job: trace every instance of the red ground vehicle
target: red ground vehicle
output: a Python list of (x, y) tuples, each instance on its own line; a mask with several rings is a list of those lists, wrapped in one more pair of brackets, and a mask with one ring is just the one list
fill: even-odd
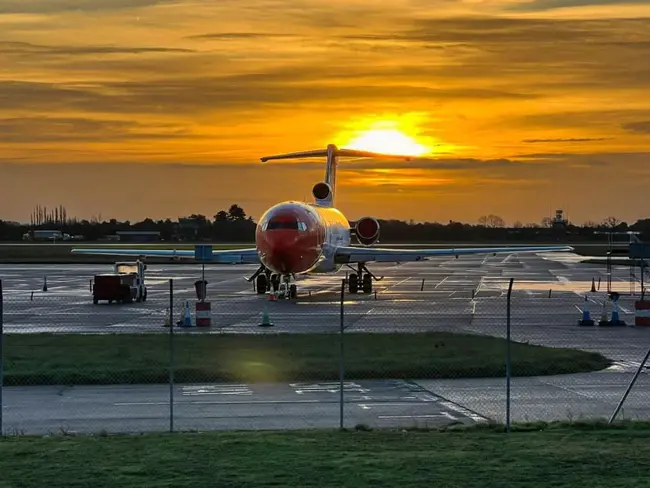
[(93, 303), (96, 304), (101, 300), (107, 300), (110, 305), (113, 301), (123, 303), (142, 302), (146, 301), (147, 295), (147, 289), (144, 283), (145, 275), (146, 265), (139, 261), (133, 263), (116, 263), (114, 273), (97, 275), (94, 277), (93, 292)]

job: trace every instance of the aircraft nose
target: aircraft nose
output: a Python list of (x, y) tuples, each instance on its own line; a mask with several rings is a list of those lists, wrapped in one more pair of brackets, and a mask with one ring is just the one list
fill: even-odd
[(317, 259), (319, 251), (315, 236), (310, 232), (305, 219), (301, 219), (296, 212), (288, 211), (286, 212), (279, 212), (271, 216), (262, 229), (259, 235), (258, 246), (261, 251), (263, 261), (273, 270), (282, 273), (295, 273), (304, 271)]

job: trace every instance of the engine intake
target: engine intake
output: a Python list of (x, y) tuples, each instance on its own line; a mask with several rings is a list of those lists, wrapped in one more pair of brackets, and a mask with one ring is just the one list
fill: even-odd
[(318, 200), (325, 200), (332, 194), (330, 186), (327, 183), (321, 182), (313, 186), (312, 192), (313, 196)]
[(378, 221), (371, 217), (363, 217), (356, 222), (354, 232), (359, 243), (363, 245), (371, 245), (377, 242), (380, 234), (380, 225)]

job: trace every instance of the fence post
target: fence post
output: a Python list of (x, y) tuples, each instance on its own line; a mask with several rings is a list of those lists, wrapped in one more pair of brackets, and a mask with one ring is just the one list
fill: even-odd
[(608, 426), (612, 424), (623, 405), (626, 399), (638, 378), (641, 371), (644, 367), (650, 356), (650, 350), (649, 348), (643, 360), (639, 366), (634, 376), (628, 386), (624, 394), (611, 417), (608, 422)]
[(511, 293), (514, 279), (511, 277), (509, 284), (507, 299), (507, 325), (506, 338), (507, 342), (506, 347), (506, 429), (507, 433), (510, 433), (510, 419), (511, 411), (510, 413), (511, 394), (510, 390), (511, 372)]
[(170, 433), (174, 433), (174, 323), (173, 319), (174, 315), (173, 310), (174, 310), (173, 287), (173, 279), (169, 279), (169, 322), (170, 326), (169, 341), (169, 429)]
[(339, 365), (340, 409), (340, 429), (344, 429), (344, 351), (344, 300), (346, 280), (342, 280), (341, 286), (340, 309), (340, 348)]
[(0, 437), (4, 436), (3, 421), (3, 399), (4, 377), (4, 335), (3, 312), (3, 292), (2, 281), (0, 278)]

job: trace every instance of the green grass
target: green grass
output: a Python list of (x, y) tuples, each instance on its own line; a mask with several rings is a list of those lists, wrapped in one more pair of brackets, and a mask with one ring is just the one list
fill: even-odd
[[(63, 335), (37, 334), (13, 334), (5, 337), (5, 385), (69, 384), (165, 383), (168, 379), (169, 334)], [(175, 378), (182, 382), (270, 382), (338, 379), (339, 336), (335, 334), (190, 335), (176, 333), (174, 339)], [(506, 340), (492, 337), (437, 332), (433, 333), (345, 334), (346, 377), (355, 379), (496, 377), (505, 376)], [(597, 353), (512, 343), (512, 374), (516, 376), (544, 375), (591, 371), (609, 367), (610, 361)]]
[(591, 425), (545, 427), (538, 424), (531, 429), (524, 428), (507, 435), (494, 430), (477, 428), (446, 431), (373, 431), (219, 432), (122, 436), (28, 438), (12, 437), (0, 441), (0, 488), (51, 488), (104, 487), (119, 488), (206, 487), (251, 488), (265, 487), (372, 488), (380, 487), (503, 488), (635, 488), (648, 486), (648, 470), (645, 461), (650, 455), (650, 429), (647, 424), (623, 426), (609, 429)]
[[(70, 253), (72, 248), (100, 248), (165, 249), (190, 250), (194, 249), (194, 244), (150, 243), (146, 244), (112, 243), (81, 243), (77, 244), (63, 243), (54, 244), (44, 243), (5, 245), (0, 246), (0, 263), (36, 263), (40, 264), (53, 263), (112, 263), (121, 257), (112, 256), (74, 255)], [(473, 243), (419, 243), (414, 245), (381, 243), (382, 247), (401, 247), (412, 248), (416, 246), (423, 248), (474, 247), (500, 246), (507, 243), (495, 243), (475, 242)], [(607, 244), (587, 243), (585, 244), (569, 244), (575, 247), (575, 252), (580, 255), (595, 256), (605, 255), (607, 248)], [(252, 243), (213, 244), (214, 249), (237, 249), (253, 247), (256, 245)], [(558, 243), (527, 243), (511, 242), (506, 245), (518, 246), (539, 245), (558, 245)], [(170, 258), (146, 258), (149, 263), (170, 263)]]

